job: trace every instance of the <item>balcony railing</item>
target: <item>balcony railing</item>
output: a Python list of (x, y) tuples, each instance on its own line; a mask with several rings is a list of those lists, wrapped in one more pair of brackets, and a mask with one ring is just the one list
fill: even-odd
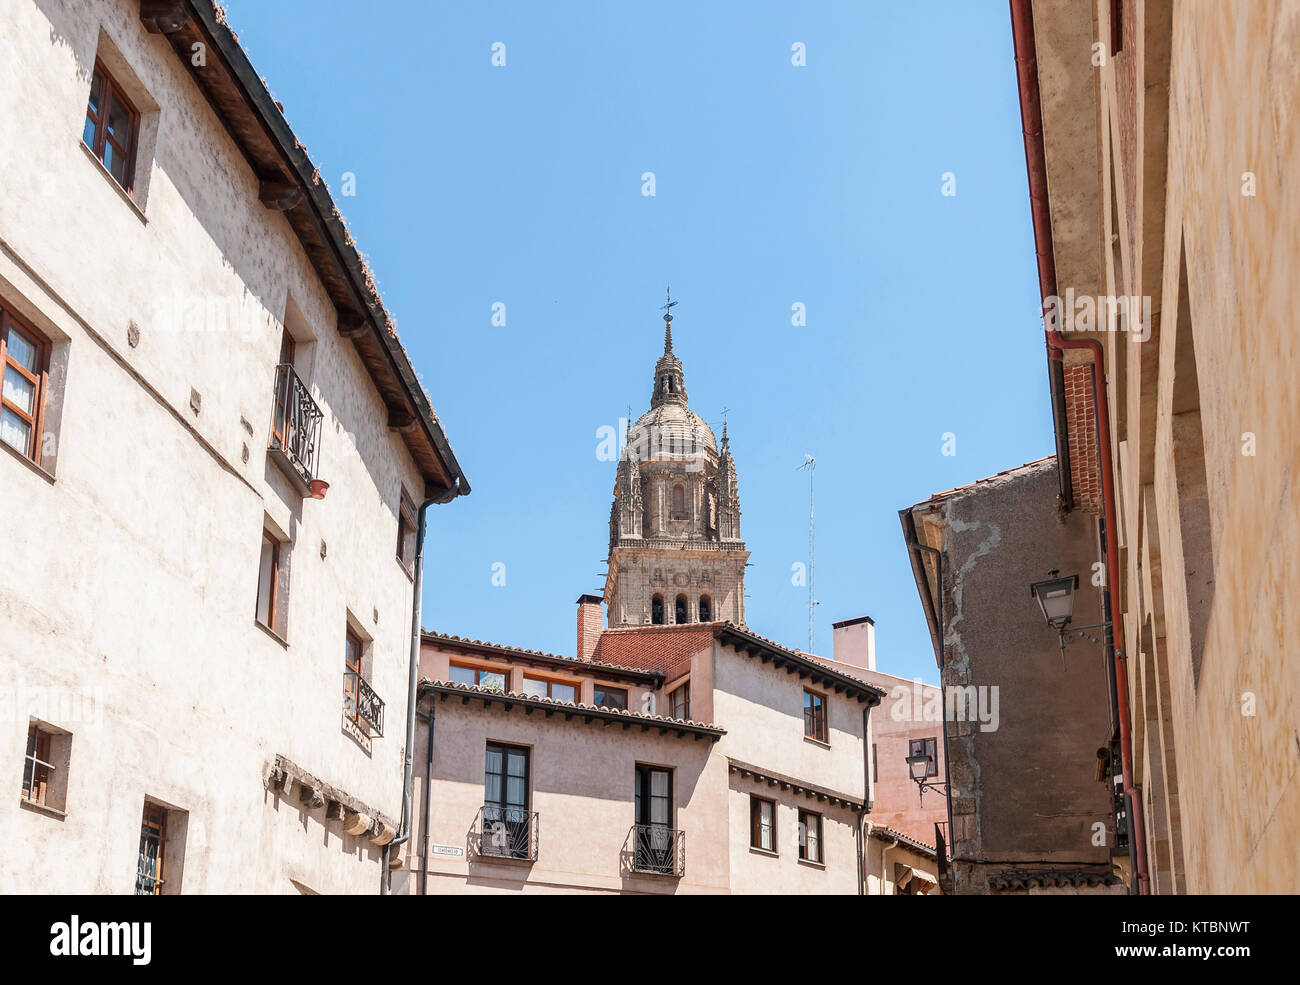
[(374, 737), (383, 737), (384, 703), (366, 680), (358, 673), (348, 670), (345, 674), (345, 713), (349, 720), (360, 726), (365, 727)]
[(633, 850), (632, 867), (635, 872), (680, 877), (685, 873), (685, 850), (684, 831), (657, 824), (637, 824), (632, 829), (631, 838)]
[(537, 812), (514, 807), (495, 805), (485, 805), (480, 809), (476, 826), (477, 853), (480, 857), (536, 861), (538, 857), (539, 816)]
[(310, 490), (311, 480), (318, 478), (321, 431), (323, 414), (311, 396), (309, 390), (288, 362), (277, 365), (275, 384), (275, 397), (269, 449), (272, 455), (305, 496)]

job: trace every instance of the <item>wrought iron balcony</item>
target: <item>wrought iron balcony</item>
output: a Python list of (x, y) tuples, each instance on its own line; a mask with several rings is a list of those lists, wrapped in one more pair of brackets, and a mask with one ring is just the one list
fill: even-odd
[(484, 805), (480, 810), (476, 825), (476, 852), (480, 857), (536, 861), (538, 857), (539, 816), (537, 812), (513, 807), (494, 805)]
[(345, 676), (345, 713), (349, 720), (368, 730), (372, 736), (382, 737), (385, 704), (366, 680), (354, 671), (346, 671)]
[(684, 831), (657, 824), (638, 824), (633, 826), (631, 837), (633, 851), (632, 866), (634, 872), (679, 877), (685, 876), (685, 850)]
[(318, 478), (321, 433), (323, 413), (313, 399), (308, 389), (289, 362), (276, 365), (275, 393), (269, 450), (272, 456), (304, 496), (310, 493), (312, 480)]

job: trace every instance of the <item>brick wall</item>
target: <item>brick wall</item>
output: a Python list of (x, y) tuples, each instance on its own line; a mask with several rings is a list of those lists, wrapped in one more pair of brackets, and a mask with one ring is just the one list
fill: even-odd
[(1093, 369), (1091, 365), (1064, 366), (1065, 398), (1072, 488), (1076, 507), (1091, 515), (1100, 516), (1102, 512), (1101, 481), (1096, 418), (1093, 385)]
[(711, 646), (714, 631), (709, 623), (687, 625), (607, 630), (601, 634), (593, 656), (600, 661), (662, 673), (667, 682), (690, 670), (692, 655)]
[(585, 594), (577, 600), (576, 657), (583, 660), (590, 659), (597, 646), (603, 626), (602, 613), (602, 597), (598, 595)]

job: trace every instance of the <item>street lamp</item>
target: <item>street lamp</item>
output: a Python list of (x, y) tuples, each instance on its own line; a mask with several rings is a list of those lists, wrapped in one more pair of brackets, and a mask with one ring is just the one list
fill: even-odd
[(1078, 575), (1058, 577), (1060, 571), (1053, 569), (1049, 574), (1050, 578), (1031, 584), (1031, 594), (1037, 601), (1047, 623), (1054, 628), (1061, 630), (1071, 621), (1075, 594), (1078, 584)]
[(931, 757), (923, 753), (906, 756), (911, 779), (918, 784), (919, 799), (923, 802), (924, 790), (928, 788), (942, 792), (946, 796), (948, 792), (946, 784), (935, 782), (927, 782), (927, 776)]
[(1065, 666), (1065, 645), (1073, 640), (1074, 633), (1099, 645), (1103, 642), (1085, 631), (1091, 629), (1111, 629), (1110, 621), (1082, 627), (1071, 627), (1075, 595), (1078, 585), (1078, 575), (1060, 576), (1058, 569), (1051, 569), (1048, 578), (1031, 584), (1031, 597), (1036, 600), (1047, 624), (1058, 631), (1063, 670)]

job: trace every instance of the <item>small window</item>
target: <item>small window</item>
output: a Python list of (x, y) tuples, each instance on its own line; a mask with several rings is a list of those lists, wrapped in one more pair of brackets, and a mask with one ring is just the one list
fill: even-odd
[(271, 531), (264, 529), (262, 538), (258, 572), (258, 590), (255, 614), (256, 621), (279, 637), (284, 638), (283, 613), (285, 601), (281, 587), (282, 544)]
[(594, 688), (594, 702), (596, 706), (625, 711), (628, 707), (628, 691), (624, 688), (619, 688), (601, 684), (596, 684)]
[(186, 812), (166, 807), (147, 798), (144, 803), (139, 845), (135, 895), (178, 895), (180, 891), (187, 816)]
[(687, 600), (684, 595), (678, 595), (675, 601), (675, 622), (682, 625), (688, 621), (688, 613)]
[(926, 776), (937, 776), (938, 772), (937, 763), (937, 737), (931, 737), (922, 739), (911, 740), (909, 744), (910, 748), (909, 757), (924, 755), (928, 759), (926, 771)]
[(664, 600), (662, 595), (656, 594), (652, 600), (652, 624), (659, 625), (664, 624)]
[(82, 140), (128, 195), (132, 193), (136, 149), (139, 127), (139, 113), (101, 63), (97, 62), (94, 69)]
[(690, 720), (690, 684), (686, 682), (670, 693), (669, 698), (672, 719)]
[(400, 500), (398, 515), (397, 559), (409, 572), (413, 569), (416, 548), (417, 520), (415, 506), (403, 491)]
[(22, 777), (22, 801), (61, 812), (66, 808), (67, 767), (70, 756), (71, 734), (33, 720), (29, 725)]
[(799, 856), (802, 860), (820, 863), (824, 862), (822, 850), (822, 815), (808, 811), (799, 810), (799, 839), (800, 849)]
[(48, 381), (49, 341), (27, 324), (15, 320), (8, 311), (0, 308), (0, 366), (3, 370), (3, 384), (0, 399), (0, 439), (24, 456), (40, 464), (42, 417)]
[(506, 692), (506, 672), (477, 668), (463, 665), (451, 664), (449, 670), (449, 675), (451, 683), (464, 684), (502, 693)]
[(686, 502), (685, 489), (683, 485), (677, 484), (672, 487), (671, 494), (671, 500), (670, 515), (672, 519), (688, 519)]
[(804, 720), (805, 736), (824, 743), (828, 741), (825, 706), (825, 699), (823, 695), (805, 690), (804, 695)]
[(771, 852), (776, 852), (776, 834), (775, 829), (776, 807), (775, 802), (751, 795), (751, 847)]
[(344, 706), (348, 720), (365, 732), (369, 733), (369, 724), (363, 714), (363, 697), (362, 690), (365, 685), (363, 661), (365, 645), (355, 632), (348, 628), (345, 632), (345, 649)]
[(535, 677), (525, 676), (523, 690), (525, 694), (566, 702), (576, 702), (576, 689), (572, 684)]
[(708, 595), (701, 595), (699, 602), (699, 622), (709, 622), (713, 620), (712, 611), (711, 600)]

